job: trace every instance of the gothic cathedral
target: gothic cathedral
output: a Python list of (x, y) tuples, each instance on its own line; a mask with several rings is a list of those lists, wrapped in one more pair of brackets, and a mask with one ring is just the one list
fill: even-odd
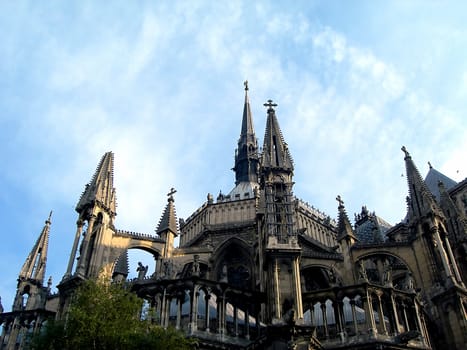
[[(117, 229), (116, 224), (116, 194), (113, 181), (114, 156), (111, 152), (104, 154), (91, 181), (85, 187), (76, 207), (77, 215), (75, 237), (63, 277), (58, 286), (59, 294), (51, 294), (51, 281), (44, 282), (51, 216), (45, 221), (45, 225), (19, 273), (16, 295), (11, 312), (5, 312), (0, 303), (0, 349), (21, 349), (26, 347), (28, 333), (37, 332), (50, 317), (64, 320), (74, 290), (83, 280), (101, 277), (115, 283), (126, 283), (157, 316), (152, 320), (164, 327), (174, 327), (197, 339), (200, 349), (442, 349), (465, 349), (467, 341), (467, 178), (458, 184), (431, 167), (424, 180), (406, 148), (402, 147), (408, 185), (407, 216), (394, 227), (364, 207), (352, 224), (346, 212), (343, 199), (337, 195), (337, 221), (294, 195), (294, 163), (280, 128), (273, 100), (265, 103), (267, 118), (262, 150), (255, 135), (248, 94), (249, 85), (245, 84), (245, 97), (240, 137), (235, 154), (235, 185), (229, 194), (208, 195), (206, 201), (186, 219), (177, 219), (174, 199), (175, 189), (171, 189), (155, 235), (148, 235)], [(128, 249), (141, 249), (152, 254), (156, 268), (152, 274), (140, 263), (137, 278), (128, 279)]]

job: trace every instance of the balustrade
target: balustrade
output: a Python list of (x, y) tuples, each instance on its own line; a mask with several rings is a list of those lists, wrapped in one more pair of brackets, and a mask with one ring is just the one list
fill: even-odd
[(422, 348), (428, 348), (426, 329), (421, 312), (421, 308), (414, 292), (396, 290), (392, 287), (383, 287), (365, 283), (357, 285), (336, 289), (332, 288), (311, 292), (303, 293), (303, 303), (305, 307), (305, 324), (311, 325), (316, 331), (317, 338), (324, 344), (329, 343), (343, 343), (350, 340), (354, 343), (366, 342), (370, 339), (378, 339), (391, 342), (397, 342), (396, 338), (399, 334), (416, 330), (420, 335), (412, 341)]

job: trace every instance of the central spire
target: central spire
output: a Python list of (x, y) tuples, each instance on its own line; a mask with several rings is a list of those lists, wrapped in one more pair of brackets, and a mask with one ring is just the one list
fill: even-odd
[(248, 85), (248, 81), (244, 81), (245, 91), (245, 98), (241, 130), (239, 141), (235, 156), (235, 165), (233, 169), (235, 171), (236, 179), (235, 185), (237, 185), (242, 182), (252, 182), (256, 183), (258, 181), (257, 172), (259, 162), (258, 153), (258, 145), (254, 130), (251, 110), (248, 93), (249, 89)]
[(271, 100), (269, 100), (264, 105), (267, 109), (267, 122), (264, 140), (261, 167), (266, 168), (272, 168), (281, 169), (289, 172), (293, 172), (293, 163), (292, 158), (289, 152), (287, 144), (284, 140), (274, 109), (278, 105)]

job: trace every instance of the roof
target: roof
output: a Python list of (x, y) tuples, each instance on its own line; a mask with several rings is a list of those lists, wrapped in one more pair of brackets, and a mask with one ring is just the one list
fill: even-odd
[(457, 185), (457, 182), (448, 177), (437, 170), (430, 165), (429, 171), (424, 181), (428, 188), (436, 198), (439, 203), (440, 197), (440, 193), (438, 185), (439, 182), (442, 182), (447, 190), (452, 188)]

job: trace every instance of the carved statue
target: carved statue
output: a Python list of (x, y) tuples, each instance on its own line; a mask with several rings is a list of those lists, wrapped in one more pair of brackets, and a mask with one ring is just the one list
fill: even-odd
[(385, 286), (392, 286), (392, 269), (390, 264), (388, 260), (386, 259), (384, 262), (383, 276), (382, 280), (382, 284)]
[(192, 267), (192, 275), (195, 276), (199, 276), (200, 270), (199, 259), (199, 255), (195, 254), (197, 255), (194, 255), (194, 259)]
[(331, 286), (335, 286), (339, 285), (339, 280), (337, 276), (336, 271), (333, 265), (328, 271), (328, 274), (329, 282)]
[(220, 276), (220, 282), (223, 282), (227, 283), (228, 281), (228, 269), (227, 264), (224, 263), (222, 267), (222, 268)]
[(368, 281), (368, 277), (366, 272), (366, 268), (365, 268), (363, 260), (360, 260), (359, 265), (359, 280), (366, 281)]
[(148, 271), (148, 266), (143, 266), (142, 262), (138, 262), (138, 266), (136, 270), (138, 273), (138, 280), (141, 280), (145, 278), (146, 274)]
[(403, 288), (409, 291), (414, 291), (414, 283), (412, 275), (410, 272), (406, 272), (406, 274)]

